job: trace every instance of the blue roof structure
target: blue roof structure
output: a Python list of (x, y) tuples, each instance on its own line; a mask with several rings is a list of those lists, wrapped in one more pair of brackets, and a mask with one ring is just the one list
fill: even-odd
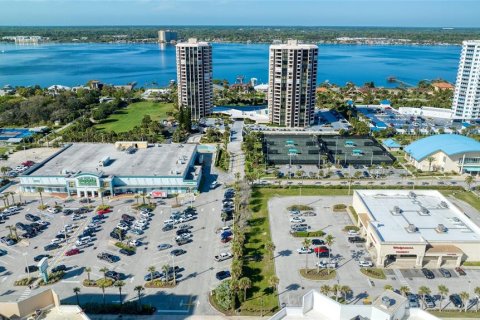
[(438, 135), (433, 135), (416, 141), (404, 148), (405, 152), (415, 159), (416, 161), (420, 161), (432, 154), (441, 151), (449, 156), (466, 153), (480, 152), (480, 142), (462, 135), (450, 134), (442, 134)]
[(386, 99), (381, 101), (381, 105), (390, 105), (391, 104), (390, 100)]
[(391, 138), (390, 138), (383, 141), (383, 145), (387, 147), (388, 148), (399, 148), (401, 147), (400, 143), (399, 143), (395, 140)]

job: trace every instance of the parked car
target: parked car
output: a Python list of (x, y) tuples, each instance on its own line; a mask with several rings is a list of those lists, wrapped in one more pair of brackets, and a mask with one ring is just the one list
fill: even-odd
[(164, 243), (159, 245), (158, 244), (157, 249), (160, 251), (168, 249), (172, 247), (172, 245), (170, 244)]
[(107, 261), (108, 262), (113, 263), (119, 261), (120, 259), (119, 257), (106, 252), (101, 252), (103, 253), (99, 253), (97, 256), (98, 259)]
[(232, 258), (234, 256), (229, 252), (223, 252), (218, 255), (217, 255), (214, 257), (215, 261), (219, 262), (222, 261)]
[(424, 275), (427, 279), (433, 279), (435, 278), (434, 273), (430, 270), (426, 268), (422, 268), (421, 270)]
[(292, 217), (290, 220), (291, 223), (302, 223), (306, 220), (305, 219), (298, 217)]
[(16, 241), (5, 236), (4, 236), (0, 238), (0, 242), (6, 244), (8, 246), (14, 245), (16, 242)]
[(65, 265), (61, 264), (63, 265), (59, 265), (51, 269), (52, 272), (55, 272), (66, 271), (66, 269), (67, 269)]
[(170, 255), (174, 256), (178, 256), (186, 253), (186, 251), (182, 249), (175, 249), (171, 251), (170, 254)]
[(374, 263), (370, 261), (360, 260), (358, 263), (360, 267), (371, 267), (375, 266), (372, 264)]
[(47, 251), (55, 250), (56, 249), (60, 247), (58, 243), (53, 243), (49, 244), (45, 246), (44, 245), (44, 250)]
[(108, 208), (104, 209), (102, 209), (97, 211), (98, 216), (99, 215), (102, 215), (112, 212), (112, 210)]
[(132, 216), (127, 214), (123, 214), (121, 218), (123, 219), (121, 220), (132, 222), (135, 220), (135, 217)]
[(78, 248), (75, 248), (71, 249), (65, 252), (66, 257), (67, 256), (70, 256), (75, 255), (80, 253), (80, 250)]
[(48, 209), (47, 207), (47, 212), (54, 214), (58, 213), (61, 211), (57, 208), (53, 207), (49, 207)]
[(110, 270), (105, 273), (105, 277), (109, 278), (116, 281), (119, 280), (121, 280), (121, 274), (115, 271), (111, 270)]
[[(135, 251), (134, 250), (120, 249), (119, 252), (120, 253), (127, 256), (130, 256), (135, 254)], [(115, 261), (110, 261), (113, 262)]]
[(440, 267), (439, 271), (442, 275), (442, 276), (446, 278), (450, 278), (451, 276), (450, 270), (449, 272), (447, 269), (441, 268)]
[(311, 241), (312, 245), (323, 245), (325, 244), (324, 240), (318, 239), (312, 239)]
[(359, 232), (355, 230), (348, 230), (347, 234), (350, 238), (351, 237), (359, 236)]
[(353, 237), (349, 237), (348, 240), (351, 243), (364, 243), (366, 240), (364, 238), (357, 236)]
[(223, 280), (229, 278), (231, 275), (229, 271), (220, 271), (216, 273), (216, 278), (219, 280)]
[(418, 299), (416, 295), (414, 294), (409, 294), (407, 298), (408, 298), (409, 307), (412, 308), (418, 308), (420, 307)]
[(449, 298), (450, 302), (457, 308), (463, 308), (464, 306), (462, 300), (458, 294), (453, 294), (449, 296)]
[(297, 252), (300, 254), (308, 254), (313, 252), (312, 248), (300, 247), (302, 248), (297, 249)]
[[(148, 273), (148, 274), (144, 276), (144, 281), (149, 281), (160, 278), (163, 275), (158, 271), (156, 271), (152, 273)], [(152, 277), (153, 274), (153, 279)]]
[(142, 235), (144, 233), (143, 230), (135, 228), (133, 229), (131, 229), (130, 232), (132, 232), (134, 234), (138, 235)]
[(0, 249), (0, 256), (3, 256), (7, 254), (7, 251), (6, 250)]
[(432, 296), (429, 295), (425, 295), (424, 300), (425, 304), (427, 308), (434, 308), (436, 305)]
[(462, 268), (458, 267), (456, 267), (455, 270), (460, 276), (465, 276), (466, 274), (466, 273)]
[(26, 214), (25, 217), (25, 219), (32, 222), (36, 222), (36, 221), (40, 220), (40, 217), (37, 216), (32, 214)]
[(46, 254), (42, 254), (35, 256), (33, 260), (36, 262), (38, 262), (42, 260), (44, 258), (51, 258), (51, 256)]
[(26, 273), (30, 272), (34, 272), (38, 271), (38, 267), (35, 265), (31, 265), (26, 267), (25, 266), (25, 271)]

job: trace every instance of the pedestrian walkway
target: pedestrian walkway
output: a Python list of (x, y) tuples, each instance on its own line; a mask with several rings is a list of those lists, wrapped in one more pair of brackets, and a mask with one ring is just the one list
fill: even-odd
[(401, 286), (407, 286), (409, 288), (411, 287), (399, 269), (392, 269), (395, 275), (395, 276), (399, 282), (400, 282)]
[(19, 296), (18, 301), (24, 300), (28, 298), (30, 295), (32, 290), (28, 287), (27, 286), (23, 293)]

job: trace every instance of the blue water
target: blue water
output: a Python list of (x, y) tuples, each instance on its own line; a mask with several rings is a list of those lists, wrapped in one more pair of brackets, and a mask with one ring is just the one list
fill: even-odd
[[(175, 57), (175, 48), (169, 45), (147, 44), (48, 44), (36, 46), (18, 46), (11, 44), (0, 44), (0, 85), (35, 85), (48, 86), (56, 84), (71, 86), (83, 84), (92, 79), (96, 79), (113, 84), (124, 84), (130, 82), (137, 82), (139, 86), (167, 85), (169, 81), (176, 78)], [(329, 81), (343, 86), (348, 80), (360, 85), (368, 81), (374, 81), (377, 86), (396, 86), (386, 82), (386, 77), (393, 76), (409, 84), (416, 84), (419, 80), (442, 78), (454, 83), (460, 51), (460, 46), (372, 46), (350, 45), (320, 45), (319, 50), (318, 82)], [(237, 75), (244, 75), (247, 79), (254, 77), (265, 84), (268, 80), (268, 44), (213, 44), (213, 71), (215, 79), (226, 79), (233, 83)]]
[(0, 140), (7, 140), (11, 138), (25, 138), (30, 136), (34, 133), (28, 129), (16, 128), (2, 128), (4, 129), (0, 129)]

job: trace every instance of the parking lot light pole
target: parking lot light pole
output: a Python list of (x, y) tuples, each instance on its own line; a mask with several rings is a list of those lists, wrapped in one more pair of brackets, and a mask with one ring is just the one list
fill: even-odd
[(173, 277), (174, 285), (176, 285), (176, 279), (175, 264), (175, 255), (172, 255), (172, 259)]
[(27, 258), (26, 258), (28, 254), (27, 252), (23, 252), (22, 255), (24, 256), (25, 264), (27, 271), (27, 278), (29, 282), (30, 279), (30, 274), (27, 262)]

